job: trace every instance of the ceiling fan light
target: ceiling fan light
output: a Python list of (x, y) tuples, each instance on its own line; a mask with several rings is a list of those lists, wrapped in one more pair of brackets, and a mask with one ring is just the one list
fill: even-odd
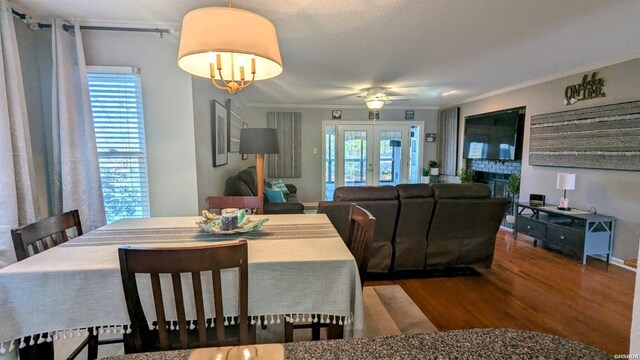
[(366, 103), (366, 104), (368, 108), (373, 110), (377, 110), (381, 109), (384, 105), (384, 101), (380, 100), (368, 100)]

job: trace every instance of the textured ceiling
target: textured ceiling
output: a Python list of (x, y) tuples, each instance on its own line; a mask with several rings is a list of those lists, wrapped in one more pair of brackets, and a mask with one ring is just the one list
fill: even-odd
[[(362, 89), (372, 86), (392, 87), (411, 99), (394, 101), (393, 106), (444, 106), (520, 84), (583, 70), (591, 66), (640, 56), (640, 0), (438, 0), (235, 0), (234, 6), (256, 12), (272, 20), (277, 29), (284, 66), (283, 74), (273, 79), (259, 82), (244, 91), (248, 103), (265, 104), (361, 105), (363, 100), (354, 96)], [(94, 23), (165, 24), (178, 28), (183, 15), (191, 9), (207, 6), (226, 6), (226, 1), (181, 0), (17, 0), (20, 4), (36, 15), (45, 16), (55, 15)], [(456, 89), (456, 94), (445, 96), (441, 93)]]

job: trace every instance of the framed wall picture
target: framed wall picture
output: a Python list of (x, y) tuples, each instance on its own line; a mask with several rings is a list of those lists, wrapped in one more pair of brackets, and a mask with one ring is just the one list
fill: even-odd
[(337, 120), (341, 119), (342, 115), (342, 111), (338, 109), (339, 110), (332, 110), (332, 118), (333, 120)]
[(369, 110), (369, 118), (370, 120), (374, 120), (374, 116), (375, 116), (375, 120), (379, 120), (380, 118), (380, 112), (375, 110)]
[(436, 133), (425, 133), (425, 142), (436, 142)]
[(405, 120), (414, 120), (415, 118), (415, 111), (413, 110), (405, 110)]
[(243, 118), (241, 110), (237, 104), (230, 99), (227, 99), (226, 104), (227, 111), (228, 131), (228, 153), (239, 153), (240, 141), (240, 131), (242, 127), (243, 122)]
[[(242, 154), (241, 156), (242, 160), (247, 160), (249, 156), (248, 154)], [(248, 128), (248, 124), (244, 122), (242, 124), (242, 128)]]
[(212, 144), (213, 166), (216, 167), (226, 165), (228, 162), (228, 124), (226, 108), (222, 104), (215, 100), (211, 100), (211, 106), (212, 122), (211, 126), (212, 132)]

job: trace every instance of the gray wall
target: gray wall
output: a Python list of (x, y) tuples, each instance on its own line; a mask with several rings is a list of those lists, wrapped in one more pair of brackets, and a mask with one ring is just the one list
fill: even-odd
[[(638, 255), (638, 240), (640, 236), (640, 172), (533, 166), (528, 165), (530, 117), (534, 115), (636, 100), (640, 100), (640, 59), (634, 60), (595, 70), (605, 79), (605, 98), (581, 101), (571, 106), (565, 106), (563, 102), (565, 86), (580, 83), (584, 73), (579, 74), (509, 92), (460, 105), (461, 109), (461, 123), (464, 127), (464, 118), (471, 115), (526, 105), (526, 121), (522, 167), (522, 181), (520, 199), (528, 199), (530, 193), (546, 194), (547, 202), (557, 204), (563, 192), (556, 189), (556, 175), (560, 172), (576, 173), (576, 190), (567, 192), (571, 207), (587, 210), (593, 206), (600, 213), (618, 218), (614, 248), (614, 256), (621, 259), (634, 258)], [(461, 131), (461, 144), (463, 136)]]
[[(322, 161), (322, 140), (324, 133), (322, 126), (322, 121), (331, 120), (331, 108), (283, 108), (247, 107), (247, 113), (257, 127), (267, 127), (267, 113), (276, 111), (289, 112), (301, 112), (303, 125), (302, 144), (302, 172), (303, 176), (300, 178), (284, 179), (286, 183), (292, 183), (298, 187), (299, 199), (304, 202), (316, 202), (322, 200)], [(437, 110), (415, 110), (415, 121), (425, 121), (425, 127), (422, 131), (435, 133), (437, 129)], [(363, 120), (368, 122), (368, 110), (363, 107), (363, 109), (342, 109), (342, 121), (348, 121)], [(385, 121), (396, 120), (404, 121), (404, 110), (381, 109), (380, 119)], [(423, 159), (426, 163), (431, 159), (436, 159), (436, 143), (425, 143)], [(317, 149), (317, 154), (313, 153), (313, 149)]]
[(204, 209), (206, 195), (222, 195), (224, 190), (224, 183), (227, 177), (237, 174), (242, 169), (255, 164), (255, 155), (249, 155), (248, 159), (243, 161), (239, 153), (228, 153), (228, 165), (213, 168), (211, 124), (211, 102), (213, 98), (224, 105), (229, 97), (240, 106), (244, 113), (245, 122), (251, 127), (264, 127), (264, 125), (254, 123), (254, 119), (247, 116), (247, 112), (244, 108), (244, 103), (242, 99), (242, 93), (231, 95), (214, 87), (208, 79), (193, 77), (192, 84), (196, 155), (198, 197), (199, 209)]

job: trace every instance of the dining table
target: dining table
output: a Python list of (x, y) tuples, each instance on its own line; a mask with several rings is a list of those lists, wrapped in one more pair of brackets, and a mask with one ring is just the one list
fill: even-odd
[[(364, 325), (361, 285), (355, 259), (326, 215), (322, 214), (285, 214), (279, 215), (250, 215), (252, 220), (269, 219), (260, 229), (251, 232), (226, 235), (216, 234), (205, 231), (198, 226), (201, 217), (157, 217), (119, 220), (9, 266), (0, 269), (0, 356), (13, 353), (30, 346), (41, 346), (91, 332), (97, 334), (104, 333), (127, 334), (130, 321), (123, 291), (118, 254), (119, 246), (174, 247), (231, 242), (243, 239), (248, 241), (249, 314), (254, 324), (265, 325), (288, 321), (292, 322), (307, 321), (331, 322), (334, 337), (357, 337), (363, 335)], [(223, 291), (225, 316), (237, 315), (237, 293)], [(152, 303), (152, 294), (141, 285), (139, 289), (148, 321), (155, 321)], [(223, 288), (235, 281), (238, 272), (231, 271), (223, 275)], [(175, 307), (171, 301), (165, 301), (168, 320), (176, 320)], [(188, 320), (195, 319), (195, 313), (186, 300)]]

